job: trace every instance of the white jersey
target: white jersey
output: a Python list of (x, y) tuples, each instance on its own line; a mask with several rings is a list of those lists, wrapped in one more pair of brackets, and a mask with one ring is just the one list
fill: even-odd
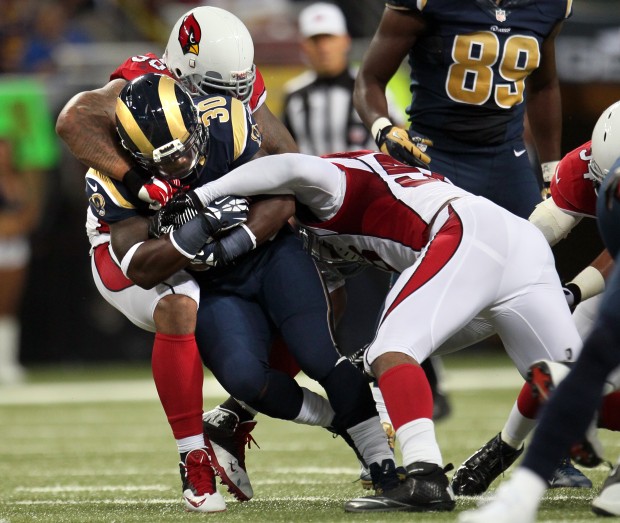
[(406, 166), (383, 154), (375, 153), (369, 154), (352, 153), (325, 157), (346, 175), (346, 187), (341, 206), (333, 217), (325, 221), (301, 220), (304, 225), (327, 243), (334, 245), (336, 252), (352, 251), (369, 263), (385, 270), (401, 272), (410, 266), (435, 233), (440, 213), (450, 201), (463, 197), (472, 197), (469, 193), (453, 185), (441, 176), (424, 169)]

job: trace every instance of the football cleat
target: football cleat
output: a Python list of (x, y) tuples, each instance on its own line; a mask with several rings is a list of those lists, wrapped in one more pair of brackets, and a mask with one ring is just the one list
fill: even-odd
[(501, 441), (501, 433), (499, 433), (472, 455), (457, 469), (452, 479), (451, 486), (456, 496), (472, 496), (479, 495), (485, 492), (493, 481), (502, 473), (508, 469), (521, 454), (524, 449), (523, 444), (518, 450)]
[(586, 432), (585, 437), (581, 442), (575, 444), (571, 447), (569, 455), (574, 462), (583, 467), (590, 468), (596, 467), (602, 463), (606, 462), (603, 456), (603, 446), (598, 437), (598, 431), (595, 423), (592, 423)]
[(371, 465), (371, 471), (378, 480), (380, 474), (387, 473), (392, 478), (384, 484), (385, 488), (380, 495), (360, 497), (349, 501), (345, 504), (345, 511), (356, 513), (385, 512), (404, 511), (411, 512), (452, 511), (455, 506), (454, 495), (445, 472), (451, 469), (451, 464), (444, 468), (430, 463), (418, 462), (408, 465), (406, 469), (407, 473), (405, 481), (396, 483), (392, 480), (395, 470), (388, 472), (388, 466), (385, 461), (379, 469), (375, 468), (376, 464)]
[[(534, 396), (541, 399), (544, 403), (553, 391), (566, 376), (571, 369), (567, 364), (555, 362), (547, 360), (541, 360), (531, 365), (528, 371), (527, 380), (531, 385)], [(593, 423), (586, 433), (584, 440), (574, 445), (570, 451), (570, 456), (573, 461), (582, 466), (590, 468), (596, 467), (604, 461), (602, 444), (598, 438), (595, 423)]]
[(541, 360), (534, 363), (529, 367), (526, 379), (531, 386), (534, 397), (539, 398), (542, 402), (547, 401), (550, 395), (569, 372), (570, 368), (566, 364), (547, 360)]
[(253, 496), (253, 490), (246, 470), (245, 457), (245, 449), (246, 445), (250, 448), (252, 443), (259, 447), (250, 433), (256, 425), (256, 421), (239, 422), (239, 418), (236, 413), (221, 407), (216, 408), (203, 414), (203, 429), (205, 437), (205, 443), (210, 450), (212, 464), (222, 483), (235, 498), (240, 501), (249, 501)]
[(616, 464), (605, 481), (601, 491), (597, 497), (592, 502), (591, 508), (594, 513), (605, 516), (620, 516), (620, 464)]
[(572, 465), (570, 458), (565, 458), (554, 472), (552, 477), (549, 481), (549, 488), (592, 488), (592, 482), (582, 473)]
[(216, 488), (215, 473), (211, 465), (210, 457), (206, 449), (196, 449), (189, 452), (180, 463), (180, 471), (182, 480), (183, 496), (186, 510), (192, 512), (221, 512), (226, 510), (226, 504), (221, 494), (217, 492)]

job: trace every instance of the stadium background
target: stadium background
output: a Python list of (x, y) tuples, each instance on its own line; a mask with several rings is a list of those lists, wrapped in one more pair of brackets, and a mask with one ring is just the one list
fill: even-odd
[[(49, 188), (42, 223), (33, 238), (33, 259), (21, 316), (23, 329), (21, 359), (25, 365), (59, 362), (142, 361), (149, 360), (153, 337), (135, 327), (101, 299), (92, 282), (84, 224), (86, 204), (83, 189), (84, 167), (72, 158), (58, 141), (54, 150), (60, 155), (59, 166), (48, 174)], [(114, 17), (106, 22), (115, 26), (116, 31), (89, 44), (63, 44), (56, 50), (57, 70), (52, 73), (25, 77), (5, 74), (0, 77), (0, 105), (18, 95), (36, 113), (38, 103), (46, 104), (53, 122), (65, 102), (78, 91), (99, 87), (105, 83), (110, 72), (126, 57), (147, 52), (162, 53), (170, 27), (179, 15), (194, 5), (190, 2), (119, 2), (112, 2)], [(617, 0), (574, 0), (574, 16), (566, 23), (556, 45), (556, 57), (561, 84), (564, 119), (563, 152), (567, 152), (589, 139), (592, 127), (601, 111), (620, 97), (620, 11)], [(262, 71), (269, 92), (268, 103), (273, 113), (279, 116), (281, 105), (281, 84), (304, 69), (296, 45), (295, 14), (306, 2), (284, 2), (205, 2), (228, 8), (240, 16), (250, 28), (255, 41), (255, 61)], [(582, 265), (593, 259), (600, 247), (593, 220), (582, 223), (556, 251), (561, 275), (567, 279)], [(360, 60), (384, 4), (379, 0), (364, 2), (339, 2), (346, 14), (354, 37), (353, 59)], [(404, 70), (402, 80), (393, 84), (404, 108), (408, 102), (406, 75)], [(349, 352), (365, 342), (351, 334), (340, 339), (343, 350)], [(492, 339), (477, 350), (495, 350), (498, 344)], [(350, 315), (345, 318), (345, 325), (355, 319)]]

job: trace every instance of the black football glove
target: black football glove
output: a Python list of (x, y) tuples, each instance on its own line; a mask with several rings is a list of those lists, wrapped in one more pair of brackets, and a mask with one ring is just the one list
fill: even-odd
[(249, 210), (249, 205), (247, 199), (235, 196), (224, 196), (213, 201), (207, 206), (200, 211), (200, 213), (206, 221), (206, 228), (212, 237), (217, 234), (240, 225), (246, 221)]
[(385, 127), (378, 132), (375, 140), (381, 152), (388, 154), (398, 161), (414, 166), (427, 168), (431, 160), (430, 156), (425, 153), (427, 146), (432, 146), (433, 142), (429, 139), (418, 137), (410, 137), (406, 130), (393, 125)]
[(186, 193), (180, 190), (168, 203), (154, 214), (149, 220), (149, 237), (154, 238), (158, 238), (163, 235), (177, 229), (192, 219), (198, 214), (198, 210), (201, 206), (200, 202), (196, 205), (197, 198), (192, 198), (192, 192)]

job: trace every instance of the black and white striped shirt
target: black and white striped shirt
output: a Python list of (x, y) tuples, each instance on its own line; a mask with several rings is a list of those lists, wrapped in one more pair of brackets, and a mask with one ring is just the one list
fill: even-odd
[(352, 97), (355, 79), (355, 70), (348, 69), (336, 77), (320, 77), (313, 71), (307, 71), (289, 81), (284, 87), (286, 95), (285, 99), (283, 120), (298, 145), (301, 152), (306, 154), (319, 155), (364, 149), (376, 150), (376, 145), (369, 131), (364, 125), (353, 106)]

